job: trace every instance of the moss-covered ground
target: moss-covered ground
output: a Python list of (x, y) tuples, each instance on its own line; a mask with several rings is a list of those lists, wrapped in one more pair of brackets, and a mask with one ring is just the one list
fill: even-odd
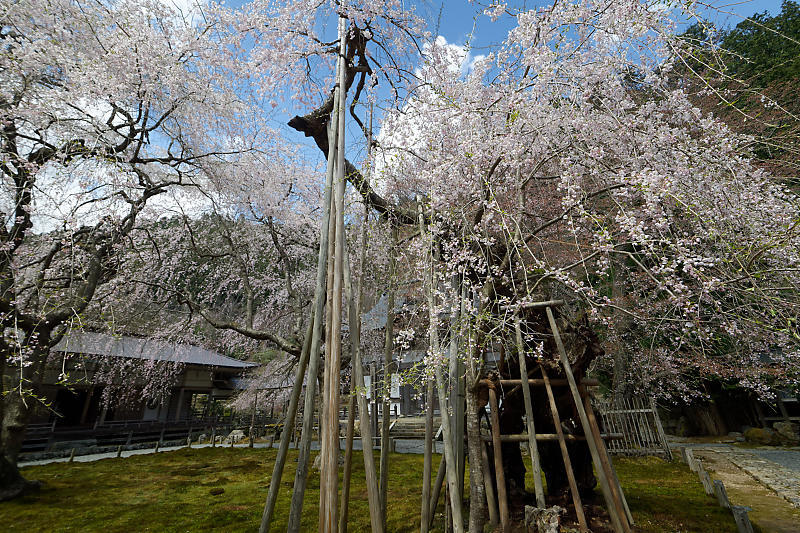
[[(23, 469), (26, 478), (44, 481), (42, 491), (17, 500), (0, 504), (0, 530), (8, 532), (55, 532), (70, 531), (110, 533), (147, 531), (164, 532), (251, 532), (257, 530), (276, 450), (237, 448), (200, 448), (84, 463), (57, 463)], [(732, 515), (717, 506), (714, 499), (705, 495), (698, 480), (684, 465), (653, 458), (620, 459), (614, 461), (640, 532), (736, 532)], [(390, 460), (387, 532), (410, 532), (419, 530), (422, 455), (394, 454)], [(368, 507), (361, 455), (358, 451), (355, 457), (350, 507), (349, 532), (369, 531)], [(275, 520), (277, 531), (285, 528), (294, 477), (296, 452), (291, 452), (282, 482)], [(312, 532), (317, 530), (318, 475), (310, 475), (301, 530)]]

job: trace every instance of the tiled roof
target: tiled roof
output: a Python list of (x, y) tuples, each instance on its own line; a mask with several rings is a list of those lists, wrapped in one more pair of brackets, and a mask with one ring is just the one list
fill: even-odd
[(153, 339), (146, 339), (127, 336), (115, 336), (102, 333), (78, 331), (71, 331), (54, 347), (54, 351), (140, 359), (150, 359), (216, 367), (222, 367), (243, 369), (255, 367), (256, 363), (241, 361), (198, 346), (174, 343)]

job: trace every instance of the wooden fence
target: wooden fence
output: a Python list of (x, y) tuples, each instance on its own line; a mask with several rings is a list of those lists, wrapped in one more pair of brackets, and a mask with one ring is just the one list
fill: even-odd
[(604, 432), (609, 433), (621, 434), (622, 438), (607, 441), (608, 453), (622, 455), (657, 455), (672, 461), (672, 453), (670, 449), (657, 411), (654, 402), (650, 399), (623, 396), (615, 400), (596, 400), (596, 410), (600, 415)]

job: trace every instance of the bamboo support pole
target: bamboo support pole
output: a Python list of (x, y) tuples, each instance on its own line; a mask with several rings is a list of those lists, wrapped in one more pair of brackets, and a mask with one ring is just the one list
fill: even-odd
[[(344, 220), (345, 167), (344, 158), (345, 132), (345, 113), (341, 112), (338, 117), (337, 155), (334, 199), (336, 214), (336, 228), (333, 270), (332, 299), (330, 303), (330, 337), (331, 341), (325, 361), (327, 371), (323, 404), (324, 424), (319, 422), (324, 430), (321, 440), (325, 443), (321, 446), (320, 526), (321, 533), (335, 533), (338, 529), (338, 465), (339, 443), (339, 402), (340, 394), (339, 383), (342, 347), (341, 331), (342, 325), (343, 285), (344, 254), (346, 254)], [(344, 110), (346, 103), (345, 76), (345, 17), (339, 17), (340, 56), (338, 76), (339, 80), (339, 109)]]
[(493, 443), (493, 452), (494, 460), (500, 522), (503, 533), (508, 533), (510, 530), (510, 520), (507, 496), (505, 476), (503, 468), (500, 433), (499, 416), (499, 407), (495, 388), (489, 387), (489, 398), (491, 414), (491, 420)]
[[(592, 432), (568, 358), (557, 326), (551, 308), (547, 306), (546, 313), (561, 360), (561, 365), (566, 375), (584, 433), (588, 437)], [(604, 497), (615, 531), (620, 532), (626, 531), (622, 525), (622, 519), (614, 504), (609, 482), (602, 468), (598, 448), (598, 444), (602, 445), (602, 441), (596, 443), (594, 439), (587, 437), (587, 442), (594, 464), (598, 466), (597, 471)]]
[(428, 526), (431, 530), (433, 526), (433, 521), (444, 482), (446, 470), (445, 456), (442, 455), (438, 469), (436, 479), (433, 486), (433, 493), (429, 503), (428, 501), (429, 509), (429, 522)]
[(486, 449), (487, 443), (481, 443), (481, 454), (482, 466), (484, 474), (484, 483), (490, 524), (495, 527), (499, 522), (497, 503), (491, 479), (489, 463)]
[[(421, 510), (420, 533), (427, 533), (430, 527), (433, 515), (432, 506), (430, 500), (431, 484), (432, 462), (433, 434), (433, 405), (434, 387), (432, 379), (427, 379), (426, 390), (425, 438), (424, 443), (423, 472), (423, 482), (421, 500)], [(421, 205), (421, 198), (417, 196), (418, 222), (420, 230), (420, 234), (424, 235), (425, 229), (424, 216)]]
[(256, 414), (257, 406), (258, 393), (258, 389), (255, 390), (254, 397), (249, 430), (249, 447), (252, 448), (254, 443), (254, 430)]
[[(537, 506), (541, 509), (545, 509), (545, 501), (541, 476), (541, 467), (533, 415), (532, 398), (530, 390), (530, 385), (526, 379), (522, 379), (521, 384), (523, 392), (526, 416), (528, 436), (528, 442), (531, 456), (532, 468)], [(518, 316), (515, 316), (515, 329), (520, 372), (520, 376), (527, 376), (526, 355), (522, 337), (520, 320)]]
[(381, 514), (385, 530), (387, 508), (388, 474), (390, 415), (390, 388), (392, 368), (394, 333), (393, 325), (394, 321), (395, 291), (394, 287), (396, 274), (396, 248), (398, 241), (398, 228), (392, 224), (392, 245), (389, 252), (389, 286), (387, 292), (387, 313), (385, 329), (384, 353), (383, 406), (381, 434), (380, 471)]
[(561, 424), (560, 418), (552, 389), (549, 382), (549, 377), (543, 365), (539, 365), (545, 382), (545, 387), (547, 394), (554, 425), (556, 429), (565, 469), (579, 525), (582, 532), (588, 532), (588, 528), (586, 522), (581, 500), (574, 475)]
[(421, 533), (427, 533), (432, 519), (432, 515), (430, 499), (431, 487), (432, 459), (433, 437), (433, 398), (434, 392), (433, 381), (429, 379), (427, 383), (426, 398), (425, 433), (423, 468), (423, 483), (421, 501), (421, 520), (420, 529)]
[(302, 388), (303, 381), (308, 363), (313, 329), (313, 316), (308, 325), (301, 354), (295, 373), (295, 377), (289, 404), (284, 419), (284, 427), (281, 433), (281, 438), (275, 463), (273, 468), (268, 495), (263, 513), (259, 533), (265, 533), (269, 531), (273, 511), (276, 503), (281, 480), (289, 447), (294, 431), (293, 429)]
[[(344, 262), (345, 285), (349, 303), (349, 322), (351, 329), (351, 341), (353, 349), (353, 376), (359, 415), (362, 450), (365, 472), (372, 533), (383, 533), (384, 529), (380, 513), (381, 506), (378, 482), (373, 452), (373, 428), (369, 408), (369, 403), (364, 392), (365, 388), (361, 350), (360, 334), (361, 330), (362, 286), (360, 278), (357, 291), (353, 290), (349, 258), (345, 253)], [(365, 265), (366, 245), (366, 227), (367, 221), (365, 212), (365, 219), (362, 228), (359, 268), (363, 276)], [(373, 417), (377, 417), (376, 411)]]
[[(299, 446), (298, 467), (296, 472), (287, 533), (298, 533), (300, 528), (300, 519), (305, 491), (311, 435), (313, 427), (313, 418), (317, 379), (319, 368), (323, 318), (326, 301), (328, 259), (331, 255), (330, 247), (336, 223), (331, 224), (333, 186), (338, 130), (335, 126), (339, 121), (338, 117), (340, 113), (339, 98), (335, 98), (328, 129), (329, 141), (329, 148), (323, 204), (323, 214), (320, 231), (320, 243), (318, 257), (315, 292), (313, 330), (309, 361), (309, 368), (303, 412), (302, 438)], [(343, 87), (336, 87), (337, 94)], [(340, 56), (339, 67), (343, 63)], [(342, 46), (345, 40), (341, 39)]]
[(600, 464), (596, 467), (602, 468), (608, 480), (613, 501), (619, 515), (621, 525), (626, 533), (631, 532), (632, 517), (629, 510), (622, 490), (614, 470), (611, 465), (611, 460), (601, 438), (600, 429), (591, 405), (591, 399), (585, 388), (582, 389), (585, 409), (592, 434), (599, 452)]
[[(457, 478), (457, 467), (453, 441), (451, 421), (446, 405), (447, 390), (440, 364), (434, 363), (434, 373), (442, 420), (443, 442), (447, 481), (453, 514), (453, 528), (455, 533), (463, 533), (463, 520), (461, 504), (461, 497), (457, 492), (458, 485)], [(427, 274), (427, 285), (426, 290), (427, 294), (430, 323), (429, 327), (430, 343), (430, 349), (437, 354), (441, 347), (439, 342), (438, 329), (438, 317), (436, 311), (433, 282), (433, 265), (431, 264)], [(420, 214), (420, 229), (421, 235), (425, 235), (424, 219)], [(432, 261), (433, 255), (430, 251), (428, 256)]]
[[(340, 507), (339, 524), (339, 533), (346, 533), (349, 507), (350, 486), (351, 478), (354, 432), (356, 397), (356, 392), (354, 386), (354, 380), (351, 375), (350, 397), (348, 404), (348, 414), (345, 445), (345, 451), (342, 488)], [(356, 359), (351, 356), (352, 360)], [(356, 350), (352, 349), (353, 353)]]

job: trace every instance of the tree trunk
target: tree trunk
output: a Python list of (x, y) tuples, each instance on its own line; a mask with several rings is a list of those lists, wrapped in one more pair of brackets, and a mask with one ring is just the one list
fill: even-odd
[(19, 394), (12, 392), (3, 399), (4, 407), (4, 415), (2, 423), (2, 453), (0, 453), (0, 501), (12, 499), (40, 486), (38, 482), (26, 480), (21, 474), (17, 466), (17, 459), (23, 443), (28, 418), (30, 410), (25, 404)]

